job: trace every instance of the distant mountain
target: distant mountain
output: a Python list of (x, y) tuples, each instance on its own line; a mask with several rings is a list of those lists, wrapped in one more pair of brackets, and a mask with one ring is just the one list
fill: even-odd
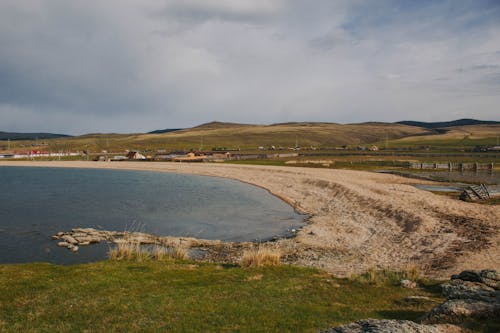
[(27, 140), (46, 139), (63, 138), (72, 137), (69, 135), (60, 134), (46, 133), (23, 133), (5, 132), (1, 132), (0, 130), (0, 140)]
[(458, 126), (475, 125), (481, 125), (486, 124), (491, 125), (496, 124), (500, 124), (500, 122), (496, 121), (485, 121), (473, 119), (461, 119), (452, 121), (444, 122), (429, 122), (407, 121), (401, 121), (396, 123), (411, 126), (424, 127), (422, 128), (432, 129), (450, 127)]
[(157, 130), (146, 133), (149, 134), (159, 134), (173, 132), (178, 131), (183, 129), (160, 129), (162, 130)]
[(192, 128), (189, 130), (201, 130), (199, 129), (206, 130), (221, 129), (234, 128), (247, 127), (256, 126), (258, 125), (242, 124), (238, 123), (224, 122), (215, 121), (211, 122), (199, 125)]

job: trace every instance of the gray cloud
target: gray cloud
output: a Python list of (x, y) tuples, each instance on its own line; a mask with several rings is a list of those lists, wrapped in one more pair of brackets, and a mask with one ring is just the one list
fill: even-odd
[(500, 67), (500, 7), (496, 2), (416, 1), (324, 1), (274, 0), (158, 1), (108, 0), (104, 1), (6, 0), (0, 4), (0, 130), (33, 131), (53, 131), (70, 133), (147, 131), (159, 128), (190, 126), (213, 120), (259, 123), (294, 121), (331, 121), (336, 122), (416, 120), (441, 120), (463, 116), (498, 120), (497, 109), (500, 102), (498, 71)]

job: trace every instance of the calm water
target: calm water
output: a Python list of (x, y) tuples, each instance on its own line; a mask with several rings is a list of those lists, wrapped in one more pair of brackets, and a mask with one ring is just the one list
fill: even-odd
[(0, 263), (43, 261), (66, 264), (93, 261), (103, 259), (109, 245), (104, 244), (81, 247), (79, 253), (75, 254), (57, 246), (49, 237), (59, 231), (66, 231), (76, 227), (92, 227), (97, 229), (141, 231), (159, 235), (186, 236), (237, 241), (263, 240), (275, 236), (285, 236), (289, 234), (288, 230), (303, 225), (305, 217), (294, 212), (291, 207), (262, 189), (232, 180), (211, 177), (134, 171), (79, 169), (0, 167)]

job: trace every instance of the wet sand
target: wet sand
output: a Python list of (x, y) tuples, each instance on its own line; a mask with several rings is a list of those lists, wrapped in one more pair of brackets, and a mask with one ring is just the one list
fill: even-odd
[[(494, 206), (463, 202), (415, 188), (411, 184), (423, 184), (431, 182), (405, 178), (393, 175), (347, 170), (199, 163), (133, 162), (101, 162), (67, 161), (41, 162), (35, 161), (0, 161), (0, 166), (31, 166), (144, 170), (202, 175), (231, 178), (262, 187), (289, 203), (299, 211), (311, 215), (309, 222), (293, 239), (280, 240), (270, 245), (280, 249), (286, 262), (305, 266), (318, 267), (340, 276), (363, 272), (369, 269), (404, 269), (410, 266), (416, 266), (428, 276), (446, 278), (451, 274), (467, 269), (500, 269), (500, 206)], [(235, 248), (242, 249), (239, 245), (233, 244)]]

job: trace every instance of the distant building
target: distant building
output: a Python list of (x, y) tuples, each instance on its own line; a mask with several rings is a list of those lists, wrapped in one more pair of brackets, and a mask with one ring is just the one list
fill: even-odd
[(130, 151), (129, 153), (128, 151), (127, 157), (128, 159), (139, 160), (146, 160), (146, 156), (136, 151)]

